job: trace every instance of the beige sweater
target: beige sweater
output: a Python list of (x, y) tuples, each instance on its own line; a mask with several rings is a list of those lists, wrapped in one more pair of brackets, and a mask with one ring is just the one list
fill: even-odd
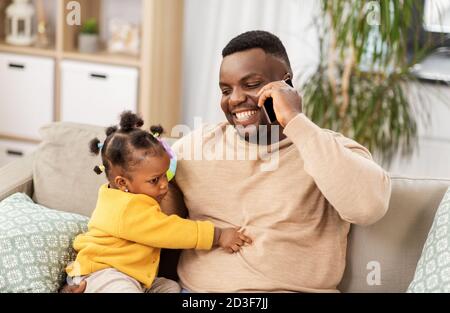
[[(372, 159), (369, 151), (359, 144), (336, 133), (320, 128), (306, 118), (304, 114), (300, 114), (286, 126), (284, 132), (287, 138), (269, 147), (249, 143), (239, 138), (233, 128), (226, 122), (212, 128), (195, 131), (179, 140), (174, 146), (179, 158), (176, 182), (182, 192), (191, 219), (211, 221), (220, 227), (241, 227), (255, 242), (234, 254), (229, 254), (219, 248), (209, 251), (183, 250), (178, 266), (178, 272), (182, 287), (197, 292), (335, 292), (344, 272), (348, 232), (351, 223), (366, 225), (376, 222), (386, 213), (390, 196), (390, 178)], [(276, 170), (269, 171), (263, 170), (269, 159), (275, 160)], [(253, 153), (259, 148), (270, 148), (270, 152), (258, 154), (258, 159)], [(201, 150), (193, 148), (195, 144), (204, 146)], [(231, 160), (223, 160), (223, 156), (228, 156)], [(193, 160), (194, 156), (204, 160)], [(241, 157), (246, 150), (246, 158)]]

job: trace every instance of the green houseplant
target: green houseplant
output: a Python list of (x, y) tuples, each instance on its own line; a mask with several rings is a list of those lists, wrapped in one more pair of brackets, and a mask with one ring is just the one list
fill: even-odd
[(98, 24), (96, 18), (90, 18), (83, 23), (78, 37), (78, 48), (80, 52), (85, 53), (94, 53), (98, 51), (99, 42), (98, 29)]
[(431, 42), (419, 37), (419, 28), (422, 24), (423, 6), (418, 6), (416, 1), (387, 0), (371, 1), (347, 0), (321, 0), (321, 14), (317, 24), (320, 38), (320, 63), (317, 70), (304, 87), (305, 112), (312, 120), (322, 127), (332, 129), (352, 138), (365, 146), (381, 158), (382, 162), (388, 164), (396, 153), (400, 152), (404, 155), (409, 155), (417, 144), (417, 119), (423, 117), (414, 113), (408, 94), (408, 84), (416, 79), (410, 72), (411, 66), (421, 60), (431, 48)]

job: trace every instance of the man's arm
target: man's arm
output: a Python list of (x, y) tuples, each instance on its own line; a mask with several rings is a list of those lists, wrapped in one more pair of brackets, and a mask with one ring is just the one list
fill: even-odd
[(303, 159), (306, 172), (311, 175), (319, 189), (325, 197), (337, 211), (341, 218), (351, 223), (366, 225), (371, 224), (382, 218), (387, 211), (391, 192), (391, 184), (390, 179), (386, 172), (374, 162), (368, 150), (355, 142), (331, 131), (323, 130), (309, 120), (302, 112), (302, 98), (296, 90), (283, 81), (277, 81), (265, 85), (258, 93), (258, 106), (262, 107), (267, 98), (272, 97), (277, 120), (284, 129), (284, 134), (291, 139), (298, 149), (300, 154)]
[(182, 193), (176, 184), (176, 182), (171, 182), (169, 185), (169, 190), (167, 194), (161, 202), (160, 205), (161, 209), (165, 214), (170, 215), (175, 214), (181, 217), (186, 218), (188, 214), (188, 212), (184, 202)]
[[(188, 216), (187, 209), (184, 202), (182, 193), (174, 181), (169, 184), (169, 189), (168, 193), (160, 204), (161, 209), (166, 215), (176, 214), (184, 218)], [(177, 281), (178, 279), (177, 270), (177, 266), (180, 255), (182, 250), (174, 249), (162, 249), (160, 258), (161, 260), (159, 270), (159, 276), (168, 278)]]
[(315, 182), (325, 197), (338, 212), (341, 218), (351, 223), (363, 225), (371, 224), (382, 218), (387, 211), (390, 197), (391, 185), (390, 178), (386, 172), (374, 162), (368, 150), (357, 143), (339, 134), (319, 128), (303, 114), (299, 114), (287, 124), (284, 130), (285, 135), (291, 139), (298, 149), (304, 163), (305, 171), (312, 176)]

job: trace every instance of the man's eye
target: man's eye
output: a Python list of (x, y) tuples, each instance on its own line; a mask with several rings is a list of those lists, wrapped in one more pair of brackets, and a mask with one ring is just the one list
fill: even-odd
[(245, 85), (249, 88), (254, 88), (259, 87), (261, 83), (259, 82), (251, 82), (253, 83), (248, 83)]
[(152, 184), (157, 184), (159, 181), (159, 177), (157, 178), (151, 179), (149, 182)]
[(228, 89), (222, 89), (222, 95), (229, 95), (231, 91)]

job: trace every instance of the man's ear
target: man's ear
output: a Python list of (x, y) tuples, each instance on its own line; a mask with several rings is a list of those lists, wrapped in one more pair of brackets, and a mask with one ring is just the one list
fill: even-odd
[(129, 190), (129, 187), (130, 183), (128, 179), (122, 176), (116, 176), (114, 179), (115, 186), (122, 191), (126, 192), (125, 191)]

